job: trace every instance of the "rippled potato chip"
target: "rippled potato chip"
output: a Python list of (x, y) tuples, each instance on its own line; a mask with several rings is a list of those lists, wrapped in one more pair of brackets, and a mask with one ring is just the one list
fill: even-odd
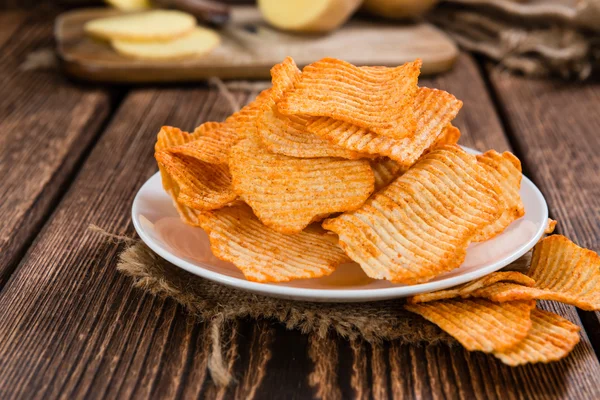
[(478, 161), (496, 181), (500, 188), (500, 197), (504, 204), (504, 211), (500, 218), (493, 223), (483, 228), (472, 240), (478, 242), (488, 240), (502, 232), (514, 221), (522, 217), (525, 213), (524, 206), (519, 192), (522, 178), (521, 162), (510, 152), (499, 153), (494, 150), (490, 150), (485, 153), (477, 156)]
[(571, 352), (580, 339), (579, 333), (580, 327), (553, 313), (537, 309), (531, 311), (531, 316), (532, 325), (525, 339), (508, 349), (503, 351), (496, 351), (492, 353), (504, 363), (511, 366), (516, 366), (528, 363), (534, 363), (541, 362), (546, 363), (559, 360), (563, 358)]
[(172, 147), (168, 150), (174, 154), (189, 156), (208, 163), (215, 164), (228, 164), (229, 151), (238, 139), (236, 134), (223, 123), (215, 122), (207, 122), (197, 127), (193, 134), (194, 140), (188, 142), (177, 146)]
[(487, 174), (473, 156), (456, 146), (445, 146), (430, 152), (405, 173), (384, 189), (373, 196), (359, 209), (325, 221), (323, 227), (339, 235), (341, 246), (352, 259), (359, 264), (369, 277), (407, 284), (414, 284), (427, 281), (442, 273), (458, 267), (464, 261), (467, 247), (473, 236), (483, 227), (493, 222), (500, 216), (502, 209), (494, 184), (487, 178)]
[[(160, 163), (158, 165), (161, 176), (162, 185), (165, 191), (171, 198), (181, 218), (186, 224), (194, 226), (199, 226), (199, 215), (201, 211), (195, 210), (184, 205), (177, 200), (180, 190), (179, 186), (177, 183)], [(155, 152), (160, 152), (174, 147), (183, 145), (189, 142), (197, 139), (199, 135), (186, 133), (177, 128), (167, 126), (163, 126), (157, 136), (157, 140), (155, 146)]]
[(350, 261), (336, 242), (336, 238), (317, 227), (310, 227), (304, 231), (293, 235), (282, 234), (267, 227), (258, 220), (247, 205), (241, 204), (201, 214), (201, 226), (208, 234), (213, 254), (224, 261), (232, 262), (240, 269), (248, 280), (259, 282), (286, 282), (294, 279), (315, 278), (331, 274), (338, 265)]
[(414, 304), (446, 299), (457, 298), (480, 297), (478, 296), (472, 296), (472, 293), (480, 289), (490, 286), (499, 282), (511, 282), (516, 283), (523, 287), (534, 287), (535, 281), (529, 277), (519, 272), (513, 271), (506, 271), (504, 272), (495, 272), (470, 282), (448, 289), (416, 295), (408, 298), (407, 303)]
[(372, 169), (375, 177), (375, 191), (378, 191), (382, 189), (407, 170), (407, 169), (403, 167), (397, 162), (386, 157), (382, 157), (374, 160), (371, 160), (370, 163)]
[(398, 138), (414, 136), (416, 124), (413, 106), (417, 92), (417, 83), (422, 63), (420, 59), (395, 68), (377, 67), (357, 67), (341, 60), (326, 58), (307, 66), (303, 69), (301, 77), (292, 90), (288, 91), (278, 105), (278, 110), (284, 114), (299, 114), (317, 117), (327, 117), (346, 122), (372, 131), (383, 136)]
[(291, 234), (299, 232), (315, 220), (321, 219), (331, 213), (355, 209), (361, 206), (374, 190), (374, 176), (367, 160), (347, 160), (336, 158), (320, 158), (302, 159), (272, 153), (262, 148), (257, 141), (245, 139), (232, 148), (230, 160), (230, 167), (233, 178), (233, 187), (243, 200), (250, 205), (260, 220), (266, 225), (280, 232)]
[(419, 87), (415, 99), (414, 110), (416, 121), (416, 130), (414, 135), (403, 138), (393, 138), (380, 135), (369, 129), (357, 126), (347, 122), (326, 117), (314, 118), (308, 122), (307, 128), (310, 132), (339, 146), (356, 152), (377, 155), (386, 156), (398, 162), (405, 167), (409, 167), (417, 161), (428, 149), (446, 144), (455, 144), (460, 136), (460, 131), (449, 124), (455, 117), (462, 106), (462, 102), (449, 93), (439, 90)]
[(497, 303), (482, 299), (462, 299), (458, 300), (448, 300), (416, 304), (404, 305), (407, 310), (418, 314), (438, 326), (457, 340), (469, 351), (501, 352), (514, 347), (526, 337), (532, 325), (530, 315), (535, 306), (535, 301), (518, 301), (502, 303)]
[(287, 57), (283, 62), (274, 66), (271, 70), (273, 85), (270, 99), (261, 106), (257, 119), (258, 133), (264, 146), (272, 152), (289, 156), (306, 158), (321, 157), (339, 157), (351, 159), (361, 158), (359, 154), (335, 145), (307, 131), (306, 124), (310, 117), (303, 115), (284, 115), (277, 110), (276, 104), (289, 89), (293, 88), (295, 83), (299, 80), (301, 73), (291, 57)]
[(227, 165), (221, 164), (211, 164), (189, 156), (171, 153), (168, 149), (155, 153), (155, 157), (160, 166), (168, 173), (172, 180), (177, 183), (178, 189), (177, 201), (186, 206), (200, 211), (217, 209), (234, 201), (237, 197), (231, 184), (231, 177)]
[(554, 231), (556, 227), (557, 223), (557, 221), (550, 218), (548, 218), (548, 221), (547, 226), (544, 232), (546, 234), (552, 234)]

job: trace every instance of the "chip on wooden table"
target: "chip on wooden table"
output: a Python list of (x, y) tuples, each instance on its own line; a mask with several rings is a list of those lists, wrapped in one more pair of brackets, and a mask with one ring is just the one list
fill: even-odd
[(300, 79), (278, 104), (279, 111), (285, 114), (300, 114), (318, 117), (328, 117), (368, 129), (380, 135), (398, 138), (413, 136), (416, 128), (416, 122), (413, 105), (417, 92), (417, 83), (422, 63), (420, 59), (395, 68), (377, 67), (358, 67), (343, 61), (331, 58), (326, 58), (304, 67)]
[(270, 229), (259, 221), (247, 205), (241, 204), (214, 211), (202, 213), (201, 226), (208, 234), (213, 254), (220, 259), (231, 262), (240, 269), (248, 280), (259, 282), (286, 282), (294, 279), (315, 278), (331, 274), (337, 266), (350, 260), (337, 244), (337, 239), (317, 226), (312, 226), (301, 232), (291, 235), (283, 234)]
[(386, 157), (382, 157), (377, 159), (371, 160), (370, 163), (372, 169), (375, 177), (375, 190), (378, 191), (382, 189), (407, 170), (407, 169), (403, 167), (397, 162)]
[(516, 366), (528, 363), (535, 363), (539, 362), (546, 363), (559, 360), (567, 356), (580, 340), (579, 331), (580, 327), (560, 316), (550, 312), (538, 309), (534, 309), (531, 313), (532, 326), (527, 335), (523, 340), (507, 350), (493, 352), (494, 356), (498, 358), (504, 363), (511, 366)]
[(433, 301), (455, 298), (465, 298), (472, 297), (471, 294), (480, 289), (490, 286), (499, 282), (509, 282), (516, 283), (524, 287), (532, 287), (536, 283), (533, 279), (519, 272), (513, 271), (503, 271), (499, 272), (494, 272), (481, 278), (475, 280), (452, 288), (416, 295), (408, 298), (407, 302), (411, 304), (423, 303)]
[(292, 234), (299, 232), (315, 220), (321, 219), (331, 213), (353, 210), (361, 206), (374, 190), (374, 176), (367, 160), (346, 160), (338, 158), (318, 158), (302, 159), (272, 153), (266, 150), (256, 140), (245, 139), (234, 146), (231, 152), (230, 163), (234, 190), (244, 201), (250, 205), (260, 220), (266, 225), (280, 232)]
[(550, 218), (548, 218), (547, 226), (545, 230), (544, 231), (545, 234), (552, 234), (554, 231), (556, 227), (557, 223), (557, 221)]
[[(199, 216), (201, 211), (193, 209), (184, 205), (177, 199), (180, 191), (179, 185), (177, 183), (160, 163), (158, 165), (161, 176), (162, 185), (164, 190), (171, 198), (175, 207), (183, 222), (189, 225), (195, 226), (199, 226)], [(174, 147), (183, 145), (186, 143), (197, 139), (198, 135), (184, 132), (178, 128), (167, 126), (163, 126), (157, 136), (157, 140), (155, 146), (155, 152), (160, 152)]]
[(483, 228), (472, 240), (477, 242), (488, 240), (501, 233), (514, 221), (522, 217), (525, 213), (524, 206), (519, 192), (522, 178), (522, 173), (521, 164), (518, 158), (508, 151), (501, 154), (494, 150), (490, 150), (476, 157), (478, 161), (496, 181), (500, 188), (501, 199), (504, 203), (504, 211), (500, 218), (493, 223)]
[(323, 227), (339, 235), (341, 246), (352, 259), (358, 263), (369, 277), (407, 284), (414, 284), (427, 281), (437, 276), (460, 266), (466, 255), (466, 250), (472, 238), (480, 229), (496, 220), (503, 210), (493, 183), (487, 179), (487, 174), (474, 157), (457, 146), (444, 146), (429, 153), (406, 172), (381, 191), (375, 194), (359, 209), (325, 221)]
[(283, 62), (274, 66), (271, 71), (273, 86), (270, 99), (261, 106), (257, 121), (258, 133), (264, 146), (274, 153), (303, 158), (324, 157), (340, 157), (352, 159), (360, 158), (360, 154), (356, 153), (333, 144), (307, 131), (306, 124), (310, 117), (302, 115), (284, 115), (277, 110), (276, 104), (289, 89), (293, 88), (302, 74), (291, 57), (287, 57)]
[(482, 297), (486, 297), (495, 301), (504, 301), (516, 299), (528, 299), (551, 300), (557, 301), (572, 305), (585, 310), (600, 310), (600, 257), (593, 251), (579, 247), (564, 236), (558, 235), (552, 235), (540, 241), (534, 249), (528, 274), (535, 282), (534, 287), (524, 287), (506, 283), (493, 285), (472, 294)]
[(518, 301), (502, 303), (497, 303), (482, 299), (455, 299), (417, 304), (408, 304), (404, 306), (407, 310), (418, 314), (438, 326), (457, 340), (469, 351), (498, 352), (514, 347), (526, 337), (532, 325), (530, 316), (531, 310), (535, 308), (535, 301)]
[(186, 206), (198, 210), (213, 210), (224, 206), (234, 201), (237, 197), (231, 185), (231, 176), (226, 164), (211, 164), (190, 156), (171, 153), (168, 149), (154, 153), (155, 157), (161, 168), (163, 168), (176, 183), (178, 188), (177, 201)]
[(414, 109), (416, 120), (416, 130), (413, 136), (398, 139), (380, 135), (369, 129), (327, 117), (314, 118), (309, 121), (307, 128), (310, 132), (337, 145), (356, 152), (385, 156), (395, 160), (405, 167), (409, 167), (429, 149), (446, 144), (455, 144), (460, 136), (460, 130), (448, 124), (456, 117), (463, 103), (447, 92), (435, 89), (425, 88), (418, 88), (417, 94), (415, 98)]
[(173, 10), (153, 10), (137, 13), (127, 14), (91, 20), (85, 24), (84, 29), (86, 33), (102, 39), (111, 40), (115, 39), (144, 42), (153, 41), (163, 41), (175, 39), (191, 32), (196, 28), (196, 18), (192, 15), (181, 11)]

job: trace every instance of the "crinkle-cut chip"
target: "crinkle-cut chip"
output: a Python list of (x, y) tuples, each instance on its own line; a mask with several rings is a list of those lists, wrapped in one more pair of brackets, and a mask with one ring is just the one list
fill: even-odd
[(359, 264), (369, 277), (407, 284), (414, 284), (427, 281), (440, 274), (458, 267), (464, 260), (467, 247), (472, 238), (481, 228), (497, 219), (503, 210), (492, 182), (487, 179), (487, 174), (473, 156), (456, 146), (444, 146), (429, 153), (383, 190), (375, 194), (359, 209), (325, 221), (323, 227), (339, 235), (341, 246), (352, 259)]
[(351, 159), (361, 158), (360, 154), (335, 145), (307, 131), (306, 124), (310, 117), (301, 115), (284, 115), (277, 110), (276, 104), (287, 90), (291, 89), (300, 77), (301, 73), (291, 57), (287, 57), (283, 62), (274, 66), (271, 70), (273, 85), (270, 98), (262, 104), (257, 119), (258, 134), (264, 146), (273, 153), (302, 158), (325, 157), (339, 157)]
[(454, 139), (458, 140), (456, 129), (446, 129), (451, 120), (456, 116), (462, 106), (462, 102), (449, 93), (439, 90), (419, 87), (414, 105), (415, 116), (417, 121), (415, 134), (409, 137), (401, 138), (393, 138), (376, 134), (374, 131), (345, 122), (326, 117), (312, 118), (306, 127), (310, 132), (334, 144), (356, 152), (385, 156), (397, 161), (404, 166), (409, 167), (413, 164), (429, 149), (439, 140), (439, 146), (446, 144), (451, 144)]
[(195, 129), (193, 133), (194, 140), (188, 142), (168, 149), (173, 153), (189, 156), (211, 164), (227, 164), (231, 147), (238, 141), (238, 137), (234, 130), (229, 127), (223, 122), (206, 122)]
[(519, 272), (513, 271), (505, 271), (503, 272), (495, 272), (473, 281), (448, 289), (416, 295), (408, 298), (407, 301), (410, 304), (415, 304), (460, 297), (464, 298), (471, 297), (480, 297), (478, 296), (471, 296), (472, 293), (480, 289), (485, 288), (499, 282), (513, 282), (518, 284), (522, 287), (534, 287), (535, 281), (529, 277)]
[(395, 68), (377, 67), (358, 67), (338, 59), (326, 58), (304, 67), (300, 78), (293, 89), (287, 92), (284, 97), (277, 105), (280, 112), (284, 114), (300, 114), (318, 117), (327, 117), (346, 122), (356, 126), (368, 129), (382, 136), (399, 138), (412, 136), (416, 128), (416, 120), (413, 106), (417, 92), (417, 83), (422, 63), (420, 59)]
[(488, 240), (501, 233), (514, 221), (522, 217), (525, 213), (523, 203), (519, 192), (521, 184), (522, 175), (521, 164), (517, 157), (509, 152), (499, 153), (494, 150), (490, 150), (485, 153), (477, 156), (478, 162), (488, 171), (489, 175), (493, 178), (500, 188), (500, 197), (504, 204), (504, 211), (500, 218), (491, 224), (483, 228), (472, 240), (478, 242)]
[(494, 356), (498, 358), (505, 364), (512, 366), (516, 366), (529, 363), (535, 363), (539, 362), (546, 363), (559, 360), (568, 355), (580, 340), (579, 332), (580, 328), (576, 325), (560, 316), (553, 313), (538, 309), (534, 309), (530, 314), (532, 325), (525, 339), (508, 349), (503, 351), (494, 351)]
[(456, 127), (449, 123), (442, 131), (441, 133), (433, 143), (430, 148), (431, 149), (439, 147), (446, 145), (452, 145), (457, 144), (460, 138), (461, 134), (460, 130)]
[(512, 348), (525, 338), (532, 325), (530, 317), (531, 310), (535, 307), (535, 301), (518, 301), (502, 303), (497, 303), (482, 299), (457, 299), (415, 304), (404, 305), (407, 310), (418, 314), (438, 326), (457, 340), (469, 351), (498, 352)]
[[(171, 198), (181, 218), (186, 224), (194, 226), (199, 226), (199, 217), (200, 211), (190, 208), (182, 204), (177, 200), (180, 190), (177, 183), (160, 163), (158, 163), (162, 184), (165, 191)], [(170, 148), (183, 145), (191, 141), (196, 140), (199, 135), (195, 134), (191, 134), (184, 132), (178, 128), (167, 126), (163, 126), (157, 136), (157, 140), (155, 146), (155, 152), (157, 153)]]
[(272, 95), (272, 88), (264, 90), (251, 102), (238, 111), (233, 114), (224, 121), (224, 124), (234, 131), (239, 140), (246, 138), (257, 138), (258, 136), (257, 120), (262, 106), (269, 101)]
[(595, 252), (578, 246), (567, 238), (561, 235), (552, 235), (542, 240), (535, 246), (528, 275), (536, 281), (535, 287), (546, 291), (551, 291), (562, 297), (561, 301), (578, 307), (585, 310), (600, 310), (600, 256)]
[(374, 190), (374, 176), (367, 160), (347, 160), (336, 158), (318, 158), (302, 159), (272, 153), (262, 148), (258, 142), (251, 139), (245, 139), (234, 146), (231, 152), (230, 163), (234, 189), (246, 203), (250, 205), (259, 219), (266, 225), (280, 232), (291, 234), (299, 232), (315, 220), (321, 219), (332, 213), (358, 209)]
[(336, 238), (317, 227), (312, 226), (301, 232), (291, 235), (282, 234), (267, 227), (258, 220), (247, 205), (241, 204), (201, 214), (201, 226), (208, 234), (213, 254), (222, 260), (231, 262), (240, 269), (248, 280), (259, 282), (286, 282), (294, 279), (315, 278), (331, 274), (339, 264), (349, 262), (348, 258), (337, 244)]
[(550, 218), (548, 218), (547, 226), (545, 230), (544, 229), (544, 234), (548, 234), (548, 235), (553, 233), (556, 227), (557, 223), (557, 221)]
[(177, 185), (178, 189), (177, 201), (186, 206), (198, 210), (213, 210), (224, 206), (236, 199), (236, 195), (231, 185), (231, 177), (227, 165), (221, 164), (211, 164), (186, 155), (174, 154), (168, 149), (155, 153), (155, 159)]
[(397, 162), (386, 157), (382, 157), (374, 160), (371, 160), (370, 163), (372, 169), (375, 177), (375, 191), (378, 191), (382, 189), (407, 170), (405, 167), (403, 167)]

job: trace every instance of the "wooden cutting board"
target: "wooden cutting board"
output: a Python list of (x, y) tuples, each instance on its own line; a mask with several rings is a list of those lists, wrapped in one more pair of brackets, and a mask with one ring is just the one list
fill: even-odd
[(101, 82), (163, 82), (204, 80), (214, 76), (226, 79), (270, 78), (269, 69), (289, 55), (293, 57), (300, 67), (324, 57), (336, 57), (358, 65), (378, 65), (395, 66), (419, 57), (423, 60), (423, 74), (440, 73), (451, 68), (458, 53), (456, 46), (444, 33), (428, 23), (399, 23), (373, 22), (354, 19), (335, 32), (325, 35), (290, 34), (266, 25), (256, 7), (232, 7), (231, 21), (219, 31), (222, 37), (222, 44), (211, 53), (199, 58), (174, 61), (151, 61), (130, 59), (116, 53), (109, 44), (89, 38), (84, 34), (83, 27), (87, 21), (97, 18), (116, 15), (123, 12), (112, 9), (80, 9), (61, 14), (55, 21), (55, 34), (58, 53), (65, 71), (70, 75), (80, 79)]

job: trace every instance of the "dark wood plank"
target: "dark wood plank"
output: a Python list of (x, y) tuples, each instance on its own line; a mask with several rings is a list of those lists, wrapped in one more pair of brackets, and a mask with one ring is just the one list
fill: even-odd
[[(203, 345), (205, 341), (197, 340), (202, 334), (193, 328), (191, 335), (181, 311), (172, 303), (146, 296), (139, 291), (131, 289), (131, 282), (117, 273), (115, 267), (117, 247), (86, 229), (91, 222), (113, 232), (133, 233), (129, 215), (131, 202), (136, 191), (156, 169), (153, 159), (153, 142), (160, 125), (171, 124), (192, 128), (205, 118), (221, 119), (231, 111), (226, 100), (207, 90), (142, 90), (128, 96), (116, 116), (84, 165), (77, 179), (0, 296), (1, 309), (6, 311), (0, 321), (0, 358), (3, 362), (0, 390), (5, 391), (0, 397), (27, 397), (36, 393), (41, 396), (56, 397), (59, 393), (72, 398), (88, 395), (113, 397), (146, 396), (158, 374), (162, 360), (168, 365), (184, 363), (188, 368), (205, 365)], [(175, 342), (179, 351), (166, 353), (164, 345), (168, 342)], [(191, 382), (197, 394), (202, 390), (202, 382)]]
[[(201, 89), (149, 89), (132, 92), (125, 100), (63, 199), (0, 296), (0, 309), (7, 311), (0, 320), (0, 399), (39, 397), (91, 398), (206, 397), (305, 398), (319, 394), (324, 398), (370, 396), (384, 398), (521, 398), (550, 395), (575, 398), (598, 398), (599, 365), (586, 337), (570, 357), (560, 363), (514, 368), (505, 367), (492, 357), (481, 354), (470, 354), (459, 348), (402, 346), (394, 342), (376, 350), (366, 343), (355, 349), (341, 338), (329, 339), (324, 346), (295, 331), (286, 331), (281, 325), (267, 325), (244, 321), (236, 325), (237, 336), (226, 336), (226, 359), (233, 367), (238, 386), (222, 389), (214, 386), (205, 371), (208, 353), (205, 326), (196, 323), (171, 301), (153, 298), (131, 288), (129, 280), (114, 271), (119, 247), (89, 232), (86, 225), (94, 223), (113, 233), (131, 234), (130, 205), (136, 190), (156, 170), (152, 157), (152, 144), (155, 133), (162, 124), (173, 124), (189, 129), (207, 119), (221, 120), (230, 112), (227, 101), (214, 92)], [(475, 64), (469, 56), (462, 55), (455, 71), (423, 84), (449, 90), (465, 101), (465, 108), (457, 123), (464, 135), (463, 143), (485, 150), (491, 146), (501, 150), (509, 147)], [(545, 303), (544, 308), (555, 309), (575, 322), (580, 322), (572, 308)], [(321, 350), (310, 356), (310, 348)]]
[(100, 126), (108, 115), (110, 104), (109, 94), (103, 90), (77, 87), (69, 83), (56, 71), (24, 71), (19, 68), (29, 53), (37, 49), (52, 47), (52, 18), (42, 18), (40, 14), (2, 13), (0, 17), (0, 45), (2, 52), (0, 63), (0, 75), (2, 79), (2, 94), (0, 101), (0, 169), (4, 173), (0, 182), (0, 221), (0, 289), (8, 278), (14, 267), (61, 195), (91, 143), (95, 140)]
[[(600, 114), (598, 110), (600, 102), (600, 82), (596, 81), (579, 84), (545, 80), (536, 80), (504, 74), (491, 68), (490, 79), (502, 111), (506, 118), (509, 131), (531, 177), (545, 195), (552, 217), (558, 220), (557, 232), (565, 235), (581, 246), (600, 252), (600, 134)], [(600, 313), (580, 312), (597, 353), (600, 354)]]

